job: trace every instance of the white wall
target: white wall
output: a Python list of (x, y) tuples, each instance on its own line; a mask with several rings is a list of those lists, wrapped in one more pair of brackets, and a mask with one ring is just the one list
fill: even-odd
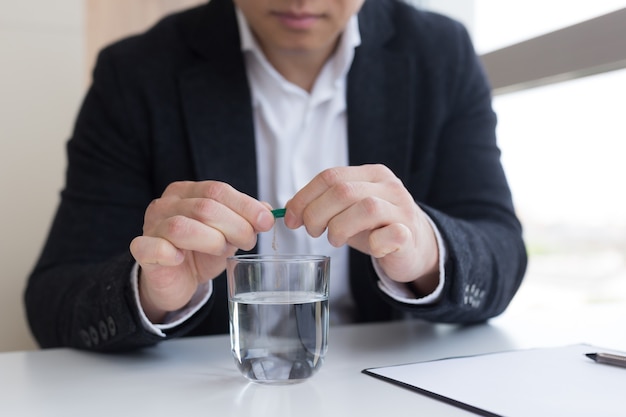
[(22, 299), (26, 279), (39, 253), (56, 207), (65, 169), (65, 143), (69, 136), (84, 90), (84, 61), (83, 0), (0, 0), (0, 202), (0, 221), (2, 225), (0, 243), (0, 351), (5, 351), (37, 348), (26, 325)]

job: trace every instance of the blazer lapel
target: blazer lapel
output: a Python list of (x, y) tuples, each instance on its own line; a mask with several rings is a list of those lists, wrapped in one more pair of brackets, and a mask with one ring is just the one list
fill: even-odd
[(203, 65), (183, 74), (180, 80), (181, 93), (195, 171), (199, 180), (212, 179), (227, 182), (240, 191), (256, 197), (257, 193), (256, 176), (256, 158), (253, 119), (250, 96), (243, 66), (240, 72), (222, 73), (216, 66)]
[[(359, 21), (362, 43), (357, 49), (353, 63), (348, 76), (348, 87), (347, 100), (349, 155), (351, 165), (359, 165), (371, 163), (381, 163), (387, 166), (400, 178), (405, 178), (409, 173), (414, 135), (412, 122), (416, 104), (414, 101), (415, 65), (411, 57), (385, 48), (386, 43), (393, 35), (393, 28), (382, 2), (374, 1), (366, 1), (359, 15)], [(378, 278), (373, 270), (369, 256), (352, 249), (350, 253), (350, 283), (358, 309), (358, 319), (364, 321), (388, 320), (393, 316), (393, 309), (378, 295), (377, 284)]]
[(255, 197), (258, 193), (253, 117), (250, 92), (242, 55), (240, 51), (238, 34), (234, 10), (231, 3), (218, 0), (213, 0), (206, 7), (215, 9), (210, 13), (200, 14), (208, 18), (192, 22), (187, 29), (189, 42), (202, 57), (200, 63), (181, 74), (179, 80), (181, 98), (195, 172), (199, 180), (210, 179), (227, 182), (240, 191)]
[[(359, 165), (373, 163), (380, 163), (386, 165), (401, 179), (408, 175), (412, 150), (411, 114), (414, 106), (410, 95), (411, 65), (407, 58), (390, 53), (379, 47), (364, 45), (359, 48), (349, 75), (347, 108), (348, 112), (348, 136), (350, 165)], [(358, 320), (363, 321), (391, 320), (393, 311), (389, 305), (379, 296), (377, 286), (378, 278), (373, 270), (369, 256), (355, 250), (350, 249), (350, 283), (358, 310)]]
[(386, 41), (393, 36), (393, 28), (381, 2), (366, 1), (359, 15), (359, 21), (362, 43), (356, 50), (355, 57), (348, 78), (348, 91), (347, 96), (349, 155), (351, 166), (369, 163), (382, 163), (390, 168), (399, 176), (403, 176), (409, 165), (412, 142), (412, 114), (415, 108), (413, 81), (414, 83), (415, 66), (411, 57), (385, 48)]

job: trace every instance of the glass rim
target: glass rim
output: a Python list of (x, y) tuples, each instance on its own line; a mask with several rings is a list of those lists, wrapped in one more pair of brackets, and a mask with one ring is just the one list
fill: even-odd
[(323, 255), (299, 254), (242, 254), (240, 255), (234, 255), (227, 258), (228, 261), (235, 261), (244, 263), (266, 262), (288, 262), (293, 263), (323, 261), (329, 261), (331, 256)]

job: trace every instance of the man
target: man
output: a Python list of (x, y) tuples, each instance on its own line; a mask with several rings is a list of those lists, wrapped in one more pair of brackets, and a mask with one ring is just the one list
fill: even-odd
[[(67, 184), (50, 236), (27, 288), (26, 305), (32, 330), (41, 346), (67, 346), (98, 350), (124, 350), (153, 344), (168, 337), (226, 332), (228, 324), (224, 272), (226, 258), (239, 250), (268, 251), (269, 230), (277, 228), (279, 241), (293, 251), (332, 255), (331, 311), (336, 312), (334, 322), (388, 320), (408, 315), (435, 321), (464, 323), (481, 322), (502, 312), (515, 294), (525, 271), (526, 255), (495, 139), (495, 122), (489, 88), (465, 31), (460, 25), (442, 16), (417, 11), (395, 0), (339, 0), (309, 1), (265, 0), (212, 0), (209, 4), (165, 19), (150, 31), (103, 50), (69, 145)], [(275, 222), (269, 209), (285, 204), (284, 226)]]

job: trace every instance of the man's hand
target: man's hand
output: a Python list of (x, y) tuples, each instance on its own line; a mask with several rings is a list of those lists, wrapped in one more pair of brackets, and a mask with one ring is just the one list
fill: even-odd
[(311, 236), (318, 237), (327, 229), (329, 242), (336, 247), (346, 244), (377, 259), (388, 277), (398, 282), (411, 283), (419, 294), (428, 294), (436, 288), (439, 279), (438, 248), (435, 235), (425, 213), (421, 210), (400, 180), (384, 165), (365, 165), (327, 169), (319, 174), (287, 203), (285, 221), (287, 227), (294, 229), (303, 225)]
[(143, 234), (132, 241), (130, 247), (131, 253), (140, 266), (139, 289), (140, 300), (147, 317), (154, 323), (159, 322), (167, 312), (179, 309), (187, 304), (200, 284), (216, 277), (225, 269), (227, 257), (233, 255), (238, 249), (249, 250), (255, 246), (257, 233), (270, 230), (274, 224), (274, 218), (266, 205), (224, 183), (215, 181), (181, 182), (171, 183), (160, 198), (153, 200), (145, 212)]

